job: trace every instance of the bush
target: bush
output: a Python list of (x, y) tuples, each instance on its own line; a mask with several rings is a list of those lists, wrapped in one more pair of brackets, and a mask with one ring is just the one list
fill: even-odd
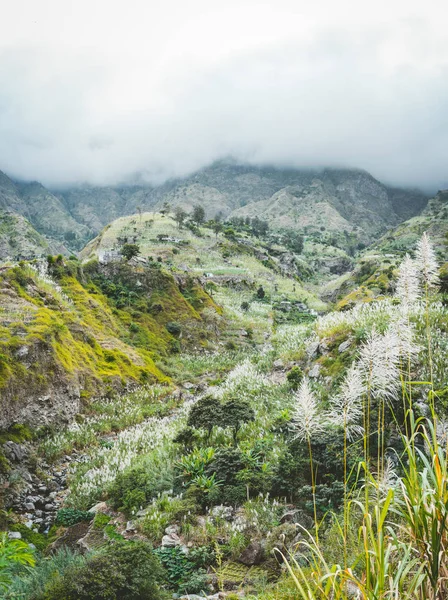
[(58, 511), (56, 517), (56, 525), (63, 525), (61, 526), (69, 527), (83, 521), (89, 521), (93, 519), (93, 515), (87, 511), (82, 511), (77, 509), (69, 508), (63, 508)]
[(302, 369), (298, 366), (294, 366), (287, 374), (287, 380), (291, 388), (291, 389), (296, 390), (298, 389), (301, 382), (303, 378), (303, 373)]
[(180, 324), (176, 322), (167, 322), (166, 327), (167, 331), (172, 335), (177, 336), (181, 334), (182, 329)]
[(104, 550), (94, 555), (83, 565), (70, 569), (61, 577), (57, 576), (48, 584), (44, 593), (38, 600), (98, 600), (102, 599), (113, 600), (158, 600), (163, 597), (158, 584), (162, 579), (163, 575), (160, 565), (149, 544), (142, 542), (116, 542)]
[[(210, 591), (206, 570), (199, 568), (201, 563), (204, 564), (204, 554), (201, 552), (193, 551), (187, 555), (180, 546), (171, 548), (162, 547), (154, 551), (156, 552), (166, 570), (169, 584), (171, 588), (182, 594), (199, 594)], [(206, 557), (205, 562), (208, 562)]]
[(109, 497), (113, 506), (130, 514), (151, 501), (158, 493), (173, 487), (173, 470), (167, 456), (163, 454), (155, 459), (155, 463), (152, 459), (145, 460), (118, 474), (118, 475), (109, 490)]

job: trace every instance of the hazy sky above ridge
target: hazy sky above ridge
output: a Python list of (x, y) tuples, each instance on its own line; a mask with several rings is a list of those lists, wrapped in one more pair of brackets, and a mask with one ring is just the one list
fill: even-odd
[(186, 174), (222, 156), (232, 156), (248, 162), (292, 166), (362, 167), (381, 180), (401, 185), (437, 188), (448, 185), (448, 3), (441, 0), (374, 1), (334, 0), (206, 0), (16, 0), (3, 4), (0, 25), (0, 169), (17, 178), (37, 179), (50, 186), (87, 181), (98, 184), (118, 183), (140, 172), (147, 181), (159, 182), (168, 177)]

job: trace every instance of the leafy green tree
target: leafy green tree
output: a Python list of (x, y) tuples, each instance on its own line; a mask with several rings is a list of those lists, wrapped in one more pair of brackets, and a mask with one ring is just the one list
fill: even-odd
[(160, 213), (164, 215), (169, 213), (171, 209), (171, 205), (169, 202), (165, 201), (164, 201), (162, 209), (161, 208)]
[(255, 419), (255, 415), (253, 410), (250, 406), (248, 402), (237, 399), (226, 402), (222, 407), (222, 412), (220, 421), (221, 427), (229, 427), (232, 431), (234, 443), (236, 446), (238, 433), (242, 425)]
[(223, 229), (223, 225), (220, 221), (214, 220), (212, 223), (212, 228), (216, 236), (217, 238), (219, 234)]
[(288, 244), (291, 249), (294, 253), (301, 254), (304, 247), (304, 239), (302, 235), (297, 232), (293, 231), (288, 231)]
[(195, 205), (193, 208), (192, 217), (191, 217), (193, 222), (198, 226), (205, 222), (205, 212), (204, 208), (200, 205)]
[(207, 396), (200, 399), (191, 409), (188, 417), (187, 426), (206, 430), (209, 438), (214, 426), (220, 424), (222, 412), (222, 406), (218, 399), (211, 396)]
[(127, 243), (123, 245), (121, 249), (121, 253), (124, 258), (129, 261), (130, 260), (134, 257), (139, 255), (140, 253), (140, 249), (139, 245)]
[(187, 217), (187, 213), (179, 206), (177, 206), (175, 210), (174, 216), (174, 220), (175, 220), (177, 224), (179, 229), (182, 229), (182, 227)]
[(0, 590), (7, 591), (12, 581), (12, 574), (14, 570), (18, 565), (27, 566), (35, 566), (35, 560), (34, 556), (31, 552), (28, 544), (19, 539), (9, 539), (8, 533), (4, 532), (0, 536)]

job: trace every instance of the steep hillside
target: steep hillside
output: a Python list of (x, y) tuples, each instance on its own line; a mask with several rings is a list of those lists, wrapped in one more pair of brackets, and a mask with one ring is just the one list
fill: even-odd
[(401, 255), (409, 250), (416, 241), (425, 231), (430, 235), (435, 247), (436, 252), (443, 253), (446, 251), (446, 246), (448, 230), (448, 190), (438, 192), (436, 196), (428, 202), (428, 204), (421, 214), (410, 219), (402, 223), (383, 236), (373, 247), (374, 248), (384, 253), (394, 253)]
[[(25, 184), (17, 184), (0, 171), (0, 210), (3, 216), (4, 226), (8, 228), (8, 238), (2, 235), (2, 243), (0, 243), (0, 259), (11, 258), (19, 259), (25, 257), (41, 256), (43, 247), (47, 247), (53, 252), (62, 252), (66, 254), (82, 247), (93, 234), (89, 228), (75, 220), (64, 205), (64, 201), (36, 182)], [(8, 240), (11, 236), (15, 238), (15, 242), (11, 245)]]
[[(49, 242), (33, 228), (29, 222), (20, 214), (0, 209), (0, 258), (7, 259), (18, 259), (28, 257), (38, 257), (50, 252)], [(53, 247), (53, 252), (60, 251)]]
[(348, 309), (361, 300), (369, 301), (393, 290), (397, 267), (405, 254), (412, 253), (418, 239), (426, 232), (430, 237), (438, 259), (442, 265), (448, 261), (448, 191), (439, 191), (437, 195), (429, 201), (427, 206), (420, 215), (406, 221), (389, 231), (358, 256), (354, 262), (354, 267), (352, 271), (345, 274), (324, 286), (322, 296), (326, 301), (337, 302), (337, 308)]
[[(101, 188), (76, 189), (65, 192), (73, 211), (78, 211), (77, 206), (82, 205), (83, 223), (92, 222), (91, 213), (97, 214), (106, 198), (112, 205), (112, 216), (137, 212), (138, 207), (160, 211), (166, 203), (172, 206), (180, 206), (189, 212), (197, 203), (204, 207), (207, 218), (212, 218), (219, 212), (224, 216), (256, 216), (268, 220), (273, 228), (287, 226), (299, 229), (325, 227), (332, 231), (355, 232), (360, 240), (370, 241), (387, 228), (418, 213), (426, 205), (426, 197), (420, 192), (388, 188), (363, 171), (355, 170), (314, 170), (284, 169), (243, 165), (230, 160), (221, 160), (183, 179), (169, 181), (161, 186), (157, 187), (119, 189)], [(102, 214), (100, 220), (104, 226), (107, 222), (107, 214)]]
[[(370, 242), (392, 225), (396, 225), (404, 215), (410, 216), (414, 214), (426, 204), (422, 194), (416, 203), (415, 193), (409, 195), (409, 204), (407, 193), (402, 191), (399, 203), (397, 199), (397, 193), (393, 193), (385, 186), (363, 171), (354, 171), (326, 170), (322, 172), (303, 174), (301, 183), (284, 187), (269, 198), (249, 204), (232, 213), (239, 216), (256, 216), (269, 221), (272, 227), (278, 228), (288, 226), (301, 230), (315, 230), (319, 229), (340, 232), (346, 231), (354, 233), (360, 241)], [(400, 216), (395, 209), (396, 205), (400, 207)]]
[(152, 261), (160, 261), (169, 267), (174, 274), (185, 273), (200, 278), (204, 285), (214, 285), (226, 293), (238, 292), (239, 296), (250, 298), (261, 284), (269, 299), (302, 301), (312, 309), (322, 310), (326, 307), (318, 298), (316, 293), (304, 285), (303, 280), (309, 277), (311, 268), (304, 250), (304, 256), (296, 254), (279, 243), (255, 237), (228, 227), (216, 234), (211, 227), (184, 226), (180, 229), (172, 216), (156, 213), (143, 213), (129, 217), (123, 217), (113, 222), (81, 252), (81, 258), (85, 260), (94, 257), (106, 262), (118, 254), (124, 243), (134, 243), (138, 245), (142, 259), (148, 258)]
[(426, 203), (426, 197), (421, 192), (387, 188), (363, 170), (310, 170), (252, 166), (229, 160), (221, 160), (182, 179), (174, 179), (157, 186), (145, 184), (109, 187), (75, 186), (69, 189), (50, 191), (38, 183), (17, 184), (0, 172), (0, 207), (26, 217), (39, 233), (45, 235), (50, 242), (63, 243), (69, 251), (78, 250), (113, 219), (143, 211), (159, 211), (166, 206), (180, 206), (189, 213), (196, 204), (203, 206), (207, 218), (214, 218), (218, 212), (224, 217), (239, 216), (258, 217), (269, 221), (272, 228), (287, 227), (306, 232), (323, 230), (351, 235), (360, 243), (369, 243), (392, 226), (419, 213)]
[(46, 261), (36, 266), (24, 263), (14, 268), (4, 268), (0, 273), (0, 388), (1, 406), (0, 429), (17, 422), (35, 426), (70, 419), (79, 411), (81, 401), (93, 395), (123, 389), (132, 384), (167, 380), (154, 361), (186, 348), (205, 347), (214, 336), (201, 316), (205, 308), (214, 314), (217, 309), (214, 303), (193, 279), (186, 277), (175, 279), (156, 264), (147, 266), (131, 265), (125, 261), (117, 261), (104, 266), (94, 262), (82, 268), (78, 261), (55, 259), (47, 265)]
[(27, 211), (27, 216), (37, 230), (50, 238), (63, 240), (66, 242), (76, 242), (76, 240), (84, 240), (89, 238), (89, 230), (86, 226), (79, 223), (72, 217), (60, 198), (57, 197), (38, 182), (33, 182), (20, 187), (21, 195)]

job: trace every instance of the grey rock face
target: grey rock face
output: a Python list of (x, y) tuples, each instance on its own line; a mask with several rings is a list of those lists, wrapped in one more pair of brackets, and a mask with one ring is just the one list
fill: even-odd
[(174, 533), (171, 533), (173, 534), (163, 536), (161, 544), (164, 547), (173, 547), (177, 546), (181, 544), (181, 541), (178, 535)]
[(346, 351), (350, 348), (352, 344), (352, 340), (346, 340), (339, 345), (338, 350), (339, 353), (342, 353)]
[(237, 560), (247, 566), (251, 566), (259, 564), (263, 561), (264, 557), (264, 549), (260, 541), (252, 541), (249, 545), (243, 552)]
[(315, 364), (310, 370), (308, 374), (309, 377), (312, 378), (318, 378), (320, 374), (321, 367), (319, 364)]

